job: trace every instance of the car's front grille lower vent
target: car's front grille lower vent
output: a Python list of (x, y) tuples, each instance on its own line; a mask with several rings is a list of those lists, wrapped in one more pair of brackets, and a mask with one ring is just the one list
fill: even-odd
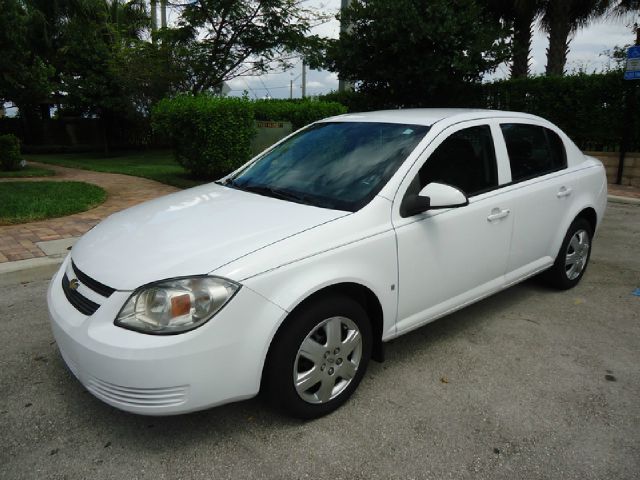
[(77, 310), (86, 315), (91, 315), (101, 306), (80, 294), (77, 290), (70, 287), (70, 281), (66, 273), (64, 274), (62, 281), (62, 287), (67, 299)]
[[(93, 279), (78, 269), (74, 263), (70, 262), (62, 279), (62, 289), (67, 299), (74, 308), (85, 315), (89, 316), (96, 312), (102, 303), (97, 303), (98, 298), (107, 298), (116, 290)], [(88, 296), (94, 297), (92, 299), (86, 297)]]

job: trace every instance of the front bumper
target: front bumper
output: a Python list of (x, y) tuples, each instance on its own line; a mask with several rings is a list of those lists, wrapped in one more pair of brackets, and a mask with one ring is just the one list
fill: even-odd
[(169, 415), (189, 412), (255, 396), (259, 390), (263, 366), (269, 344), (286, 312), (245, 286), (241, 288), (233, 299), (214, 317), (204, 325), (192, 331), (177, 335), (159, 336), (130, 331), (113, 325), (114, 319), (131, 292), (115, 291), (93, 315), (87, 317), (74, 308), (68, 301), (62, 290), (61, 282), (69, 257), (52, 280), (47, 293), (47, 302), (53, 333), (65, 363), (82, 384), (95, 396), (114, 407), (134, 413), (149, 415)]

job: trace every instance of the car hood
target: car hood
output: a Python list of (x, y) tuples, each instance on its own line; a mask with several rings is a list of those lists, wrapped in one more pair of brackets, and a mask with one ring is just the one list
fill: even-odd
[(319, 208), (241, 191), (214, 184), (209, 184), (179, 192), (147, 202), (110, 216), (82, 237), (73, 247), (72, 258), (78, 269), (98, 281), (119, 290), (131, 290), (148, 283), (167, 278), (208, 273), (243, 256), (301, 232), (349, 214), (348, 212)]

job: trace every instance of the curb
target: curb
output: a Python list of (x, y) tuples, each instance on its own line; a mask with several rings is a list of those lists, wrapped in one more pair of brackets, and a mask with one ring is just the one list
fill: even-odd
[(44, 257), (0, 263), (0, 286), (50, 279), (57, 270), (66, 256), (52, 256), (50, 257)]
[(608, 195), (607, 198), (609, 202), (636, 205), (640, 205), (640, 198), (627, 197), (621, 196), (612, 195)]

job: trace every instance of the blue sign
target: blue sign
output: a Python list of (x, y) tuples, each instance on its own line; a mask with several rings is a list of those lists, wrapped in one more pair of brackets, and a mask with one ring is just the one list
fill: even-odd
[(626, 69), (624, 75), (624, 80), (640, 80), (640, 46), (633, 46), (628, 49), (627, 54), (627, 58)]

